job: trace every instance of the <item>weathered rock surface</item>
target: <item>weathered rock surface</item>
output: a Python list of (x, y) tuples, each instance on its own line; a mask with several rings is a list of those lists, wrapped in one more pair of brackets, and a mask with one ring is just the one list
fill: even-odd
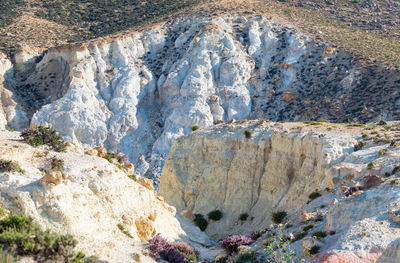
[[(133, 262), (133, 255), (137, 254), (142, 262), (153, 262), (154, 260), (143, 254), (144, 244), (140, 241), (145, 241), (155, 233), (159, 233), (164, 237), (173, 240), (196, 241), (196, 245), (210, 243), (208, 237), (192, 224), (185, 224), (184, 231), (175, 216), (175, 210), (169, 206), (153, 191), (149, 190), (131, 179), (114, 165), (99, 157), (74, 153), (75, 149), (68, 147), (68, 153), (57, 153), (49, 150), (45, 147), (34, 148), (24, 143), (19, 141), (19, 133), (3, 131), (0, 135), (0, 159), (13, 160), (17, 161), (25, 171), (24, 173), (0, 172), (0, 206), (19, 212), (23, 212), (30, 216), (44, 228), (59, 232), (72, 234), (79, 242), (77, 247), (88, 255), (96, 256), (100, 259), (112, 262)], [(43, 178), (42, 171), (49, 170), (51, 160), (54, 155), (65, 162), (64, 170), (65, 178), (58, 172), (50, 172)], [(120, 226), (132, 236), (132, 238), (121, 231)]]
[(383, 253), (382, 255), (377, 262), (378, 263), (391, 263), (400, 262), (400, 239), (396, 239), (398, 240), (393, 241)]
[[(400, 209), (400, 187), (397, 183), (400, 152), (398, 146), (390, 146), (391, 139), (397, 137), (398, 122), (388, 128), (376, 126), (361, 128), (354, 128), (349, 125), (321, 123), (314, 126), (301, 123), (277, 123), (248, 121), (231, 124), (221, 124), (211, 128), (202, 129), (176, 140), (166, 161), (161, 180), (160, 192), (170, 204), (176, 206), (178, 212), (188, 210), (205, 215), (216, 209), (222, 211), (224, 216), (221, 220), (216, 222), (210, 221), (206, 232), (213, 237), (235, 234), (248, 234), (255, 230), (264, 229), (270, 225), (272, 212), (285, 210), (289, 214), (282, 223), (281, 231), (288, 236), (300, 233), (307, 224), (313, 229), (291, 245), (298, 255), (304, 255), (311, 246), (317, 245), (321, 247), (318, 259), (322, 262), (377, 262), (378, 258), (387, 258), (394, 253), (396, 244), (390, 244), (400, 236), (400, 227), (393, 219), (393, 214)], [(379, 134), (385, 130), (387, 138), (384, 143), (377, 143), (375, 138), (365, 139), (365, 145), (363, 149), (354, 152), (354, 144), (362, 139), (361, 133)], [(250, 217), (245, 221), (239, 223), (239, 215), (246, 212)], [(323, 195), (311, 201), (309, 196), (313, 191)], [(325, 233), (326, 237), (315, 239), (313, 233)], [(361, 183), (369, 181), (368, 188), (360, 188)], [(387, 155), (380, 154), (382, 149), (387, 149)], [(251, 137), (246, 136), (245, 131), (250, 131)], [(348, 194), (344, 194), (341, 189), (345, 189)], [(369, 164), (374, 161), (373, 169)], [(363, 190), (348, 191), (359, 188)], [(265, 239), (261, 239), (259, 247)], [(266, 253), (260, 248), (260, 253)]]
[[(208, 231), (212, 234), (224, 235), (242, 233), (246, 230), (250, 231), (271, 224), (271, 212), (282, 210), (294, 211), (304, 205), (308, 199), (308, 195), (316, 190), (321, 190), (333, 186), (332, 177), (326, 176), (326, 171), (331, 165), (340, 161), (346, 152), (351, 152), (353, 148), (353, 140), (352, 136), (318, 138), (318, 134), (295, 132), (283, 133), (279, 124), (252, 122), (240, 125), (219, 125), (214, 128), (197, 131), (176, 141), (166, 162), (161, 179), (160, 194), (165, 197), (167, 201), (181, 210), (188, 208), (195, 213), (205, 214), (216, 209), (224, 210), (224, 219), (211, 225)], [(246, 213), (255, 220), (249, 220), (239, 226), (235, 226), (241, 213)], [(253, 130), (252, 137), (247, 139), (244, 133), (247, 130)]]
[(4, 87), (5, 78), (8, 78), (13, 75), (13, 66), (11, 62), (7, 57), (0, 53), (0, 129), (5, 129), (6, 125), (13, 128), (20, 129), (29, 125), (29, 120), (27, 115), (21, 108), (18, 104), (13, 97), (13, 93), (9, 90)]
[[(209, 126), (220, 120), (263, 118), (274, 120), (292, 120), (322, 118), (338, 121), (351, 120), (398, 119), (400, 115), (399, 73), (377, 67), (366, 67), (355, 62), (348, 54), (325, 43), (320, 43), (308, 38), (292, 28), (264, 18), (236, 16), (232, 15), (213, 18), (197, 17), (183, 18), (113, 41), (80, 46), (51, 49), (42, 54), (34, 50), (23, 49), (15, 57), (14, 73), (7, 77), (8, 88), (12, 90), (29, 117), (34, 113), (32, 125), (45, 124), (53, 125), (68, 141), (78, 142), (90, 147), (103, 146), (110, 150), (121, 149), (136, 164), (139, 156), (144, 155), (149, 167), (137, 170), (150, 176), (160, 174), (165, 156), (176, 138), (190, 132), (191, 125)], [(11, 127), (21, 127), (22, 117), (14, 118), (11, 112), (7, 120)]]

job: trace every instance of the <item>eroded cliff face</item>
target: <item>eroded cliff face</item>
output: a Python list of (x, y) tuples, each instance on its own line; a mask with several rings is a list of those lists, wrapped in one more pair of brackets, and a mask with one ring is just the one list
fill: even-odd
[[(145, 251), (145, 244), (141, 241), (146, 241), (157, 233), (170, 240), (182, 240), (191, 243), (208, 245), (210, 241), (207, 236), (191, 223), (184, 220), (178, 221), (175, 215), (175, 209), (167, 204), (160, 196), (131, 179), (127, 175), (105, 159), (84, 154), (82, 149), (70, 144), (66, 153), (57, 153), (44, 146), (34, 148), (20, 141), (19, 133), (15, 132), (1, 131), (0, 136), (0, 161), (9, 160), (16, 161), (24, 171), (20, 172), (12, 172), (0, 171), (0, 207), (12, 210), (18, 213), (22, 212), (31, 217), (45, 229), (49, 229), (58, 233), (65, 233), (72, 234), (78, 241), (78, 249), (83, 251), (86, 255), (110, 262), (155, 262)], [(64, 162), (63, 173), (51, 171), (51, 161), (54, 157)]]
[[(6, 77), (7, 89), (14, 91), (14, 98), (29, 118), (33, 114), (32, 125), (47, 124), (57, 129), (66, 140), (90, 146), (103, 145), (112, 150), (121, 149), (139, 167), (140, 175), (146, 174), (157, 182), (165, 157), (175, 139), (190, 132), (191, 124), (207, 127), (220, 120), (261, 118), (275, 120), (292, 120), (322, 118), (338, 121), (351, 120), (394, 119), (399, 117), (399, 75), (395, 71), (377, 66), (365, 66), (358, 64), (346, 53), (326, 43), (320, 43), (303, 35), (295, 29), (264, 18), (256, 17), (230, 16), (211, 18), (194, 16), (159, 25), (152, 29), (111, 41), (98, 42), (90, 45), (50, 49), (43, 53), (33, 50), (23, 50), (14, 57), (14, 73)], [(19, 128), (23, 122), (13, 123), (8, 116), (8, 126)]]
[[(332, 175), (327, 176), (326, 171), (334, 164), (342, 160), (346, 152), (352, 151), (354, 139), (350, 135), (346, 135), (340, 138), (319, 138), (317, 133), (283, 132), (279, 124), (270, 123), (261, 121), (251, 124), (247, 123), (235, 125), (218, 125), (212, 130), (197, 131), (186, 137), (178, 139), (172, 148), (163, 170), (160, 186), (160, 193), (179, 210), (188, 209), (205, 214), (214, 210), (224, 211), (224, 220), (210, 226), (209, 233), (213, 235), (222, 236), (241, 233), (258, 229), (271, 223), (271, 213), (283, 210), (293, 212), (305, 204), (310, 193), (327, 188), (333, 188)], [(241, 225), (237, 225), (240, 214), (245, 214), (255, 218)], [(245, 130), (254, 132), (248, 139), (244, 134)]]
[(5, 79), (12, 78), (14, 73), (13, 69), (13, 65), (7, 57), (0, 53), (0, 129), (4, 129), (6, 126), (15, 128), (20, 129), (29, 125), (29, 119), (26, 113), (17, 102), (14, 95), (12, 91), (7, 89), (4, 87)]
[[(166, 161), (161, 179), (159, 193), (180, 212), (187, 209), (194, 214), (201, 214), (205, 216), (211, 211), (218, 210), (224, 214), (220, 221), (210, 220), (206, 231), (213, 239), (235, 234), (249, 234), (255, 230), (266, 229), (267, 234), (252, 246), (252, 250), (264, 254), (266, 249), (263, 243), (271, 234), (280, 232), (292, 238), (291, 246), (297, 255), (305, 255), (313, 245), (321, 248), (315, 262), (377, 262), (394, 262), (390, 255), (399, 260), (395, 250), (398, 245), (398, 238), (400, 234), (400, 187), (399, 170), (400, 152), (396, 142), (399, 140), (398, 123), (384, 127), (372, 126), (362, 128), (350, 125), (323, 123), (276, 123), (261, 121), (240, 121), (230, 124), (220, 124), (210, 128), (204, 128), (176, 140)], [(272, 212), (285, 211), (289, 214), (279, 227), (271, 225)], [(315, 236), (307, 231), (326, 234), (323, 238)], [(360, 141), (364, 143), (356, 152), (353, 147)], [(319, 193), (316, 199), (310, 199), (310, 193)], [(248, 219), (240, 220), (240, 214), (248, 214)], [(310, 226), (312, 230), (304, 230), (306, 226)], [(305, 236), (294, 239), (301, 234)]]

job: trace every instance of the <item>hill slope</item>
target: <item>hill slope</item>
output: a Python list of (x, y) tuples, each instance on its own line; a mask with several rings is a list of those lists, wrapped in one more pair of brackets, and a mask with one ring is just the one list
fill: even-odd
[(259, 14), (278, 18), (302, 28), (306, 33), (316, 35), (321, 38), (329, 41), (365, 59), (377, 60), (394, 65), (400, 65), (399, 51), (400, 45), (400, 7), (398, 1), (390, 0), (381, 1), (363, 0), (348, 1), (342, 0), (325, 1), (321, 0), (306, 1), (292, 0), (279, 1), (275, 0), (254, 0), (246, 1), (240, 0), (228, 1), (190, 0), (180, 1), (172, 0), (152, 1), (138, 1), (116, 0), (111, 1), (93, 0), (80, 1), (76, 0), (12, 0), (2, 4), (0, 31), (1, 38), (0, 43), (2, 49), (7, 52), (13, 51), (21, 42), (31, 46), (49, 47), (69, 43), (83, 42), (96, 38), (109, 36), (139, 28), (148, 27), (157, 22), (165, 21), (183, 14), (200, 14), (204, 16), (212, 16), (231, 13)]

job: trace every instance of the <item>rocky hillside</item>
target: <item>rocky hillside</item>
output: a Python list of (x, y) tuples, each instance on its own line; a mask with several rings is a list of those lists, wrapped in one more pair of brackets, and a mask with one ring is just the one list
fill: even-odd
[[(60, 233), (71, 234), (79, 241), (77, 247), (87, 255), (111, 262), (129, 262), (133, 259), (142, 262), (150, 262), (154, 261), (146, 254), (142, 241), (146, 241), (156, 234), (160, 234), (164, 237), (173, 240), (179, 239), (197, 244), (209, 245), (210, 239), (193, 225), (183, 219), (178, 220), (175, 216), (175, 208), (167, 205), (161, 196), (155, 194), (152, 181), (139, 178), (136, 182), (128, 176), (132, 172), (125, 173), (116, 166), (105, 159), (85, 153), (79, 146), (69, 143), (66, 153), (59, 153), (46, 146), (36, 148), (29, 145), (22, 140), (18, 132), (0, 131), (0, 207), (29, 216), (42, 227)], [(8, 165), (9, 161), (14, 161), (15, 165)]]
[(398, 70), (376, 65), (366, 65), (358, 63), (348, 53), (329, 44), (308, 37), (294, 28), (283, 25), (266, 18), (231, 15), (217, 18), (187, 17), (109, 42), (78, 46), (52, 49), (42, 53), (34, 49), (24, 48), (10, 60), (3, 58), (1, 67), (5, 81), (2, 93), (3, 124), (7, 124), (9, 128), (27, 127), (32, 118), (32, 125), (44, 124), (53, 126), (67, 140), (93, 147), (102, 146), (112, 150), (121, 149), (134, 163), (143, 168), (139, 175), (159, 176), (163, 161), (173, 141), (181, 135), (188, 134), (192, 125), (210, 126), (220, 121), (251, 119), (266, 119), (278, 121), (315, 120), (322, 118), (337, 122), (350, 121), (395, 120), (400, 118), (400, 75)]
[[(339, 124), (324, 122), (306, 122), (278, 123), (263, 121), (238, 121), (198, 130), (176, 140), (172, 148), (163, 171), (159, 194), (154, 191), (153, 182), (145, 178), (132, 176), (133, 167), (100, 147), (83, 149), (72, 143), (66, 143), (66, 152), (56, 152), (49, 146), (32, 147), (22, 140), (19, 132), (0, 131), (0, 236), (3, 243), (4, 209), (28, 215), (43, 228), (59, 233), (72, 234), (78, 242), (77, 248), (97, 262), (154, 262), (158, 256), (170, 262), (183, 262), (170, 257), (177, 256), (163, 240), (180, 241), (174, 245), (187, 249), (189, 243), (198, 251), (192, 262), (264, 262), (271, 256), (277, 260), (287, 256), (297, 262), (351, 263), (366, 262), (394, 263), (399, 261), (400, 227), (400, 131), (398, 122), (377, 125)], [(282, 246), (284, 250), (271, 254), (276, 245)], [(0, 259), (4, 259), (4, 253), (0, 250)]]
[[(293, 251), (307, 258), (306, 253), (313, 247), (318, 247), (318, 256), (314, 262), (397, 262), (399, 258), (398, 250), (400, 225), (400, 179), (399, 122), (384, 126), (342, 125), (315, 122), (303, 123), (239, 122), (232, 124), (221, 124), (211, 129), (202, 129), (177, 140), (171, 150), (162, 174), (160, 192), (170, 204), (176, 206), (178, 212), (208, 215), (213, 211), (220, 211), (222, 218), (210, 221), (205, 231), (216, 239), (235, 234), (250, 234), (255, 231), (266, 234), (251, 246), (261, 259), (268, 249), (264, 242), (275, 233), (289, 237)], [(278, 228), (271, 223), (281, 223)]]

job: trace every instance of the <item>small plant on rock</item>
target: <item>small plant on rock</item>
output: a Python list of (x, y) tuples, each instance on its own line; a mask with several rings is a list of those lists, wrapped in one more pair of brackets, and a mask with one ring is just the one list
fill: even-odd
[(325, 238), (327, 236), (326, 232), (322, 231), (319, 231), (312, 233), (311, 236), (319, 238)]
[(250, 130), (246, 130), (245, 129), (244, 134), (247, 139), (250, 139), (252, 137), (253, 133), (254, 132)]
[(170, 242), (165, 239), (158, 234), (153, 237), (153, 238), (149, 240), (147, 248), (148, 248), (152, 257), (158, 259), (160, 258), (169, 262), (174, 263), (192, 263), (196, 262), (199, 256), (199, 252), (185, 242)]
[(246, 221), (249, 215), (246, 213), (242, 213), (241, 215), (240, 213), (239, 219), (242, 221)]
[(16, 161), (13, 161), (0, 159), (0, 171), (11, 172), (15, 172), (24, 173), (24, 171)]
[(200, 126), (198, 125), (193, 125), (195, 126), (191, 126), (191, 130), (194, 131), (201, 129), (200, 128)]
[(362, 149), (363, 149), (363, 147), (367, 144), (363, 141), (358, 141), (360, 142), (356, 142), (358, 143), (354, 145), (354, 151), (358, 151)]
[(269, 239), (266, 242), (266, 254), (267, 258), (265, 262), (270, 263), (291, 263), (304, 262), (304, 260), (298, 257), (295, 253), (290, 247), (290, 243), (288, 238), (284, 236), (280, 231), (275, 235), (271, 235)]
[(379, 156), (383, 156), (387, 154), (389, 150), (390, 149), (385, 148), (380, 150), (379, 151)]
[(314, 225), (312, 224), (310, 224), (306, 226), (303, 228), (303, 231), (307, 232), (308, 231), (314, 227)]
[(207, 221), (202, 214), (195, 214), (195, 218), (194, 221), (195, 225), (199, 227), (201, 231), (205, 231), (208, 225), (208, 222)]
[(319, 251), (321, 247), (316, 245), (312, 247), (311, 248), (309, 251), (310, 256), (311, 255), (315, 255), (318, 254)]
[(235, 260), (234, 262), (237, 263), (254, 263), (258, 262), (257, 260), (257, 256), (255, 252), (252, 252), (248, 251), (244, 253), (239, 253), (239, 254)]
[(64, 152), (66, 149), (66, 145), (62, 137), (59, 136), (55, 130), (49, 127), (43, 126), (38, 126), (40, 127), (33, 128), (29, 128), (22, 131), (21, 135), (24, 140), (29, 144), (35, 147), (42, 145), (48, 145), (54, 149), (56, 151), (60, 152)]
[(371, 168), (375, 167), (376, 163), (375, 165), (375, 162), (371, 161), (373, 162), (368, 163), (367, 168), (369, 169), (373, 169)]
[(51, 160), (50, 167), (51, 170), (59, 171), (63, 171), (64, 167), (64, 161), (54, 156)]
[(272, 220), (275, 224), (279, 224), (283, 222), (284, 218), (287, 216), (287, 212), (283, 211), (280, 211), (272, 213)]
[(237, 252), (239, 247), (245, 245), (250, 245), (253, 241), (250, 237), (239, 235), (232, 235), (234, 236), (230, 236), (224, 240), (220, 243), (221, 246), (225, 251), (228, 255), (230, 255)]
[(118, 229), (121, 230), (122, 234), (123, 233), (130, 238), (134, 238), (133, 237), (129, 232), (129, 231), (125, 229), (124, 225), (123, 225), (119, 223), (120, 224), (117, 224)]
[(308, 235), (308, 232), (306, 231), (301, 231), (299, 232), (294, 235), (294, 239), (291, 241), (294, 242), (302, 239)]
[(25, 256), (31, 257), (39, 262), (71, 262), (78, 263), (83, 262), (85, 256), (82, 252), (74, 253), (74, 249), (77, 243), (71, 235), (60, 235), (48, 231), (44, 231), (29, 218), (24, 215), (18, 215), (11, 212), (8, 216), (0, 221), (0, 251), (4, 252), (14, 257)]
[(223, 217), (223, 213), (219, 210), (215, 210), (208, 213), (208, 218), (211, 220), (218, 221)]
[(317, 192), (314, 192), (309, 195), (309, 199), (312, 200), (316, 199), (322, 196), (321, 194)]

